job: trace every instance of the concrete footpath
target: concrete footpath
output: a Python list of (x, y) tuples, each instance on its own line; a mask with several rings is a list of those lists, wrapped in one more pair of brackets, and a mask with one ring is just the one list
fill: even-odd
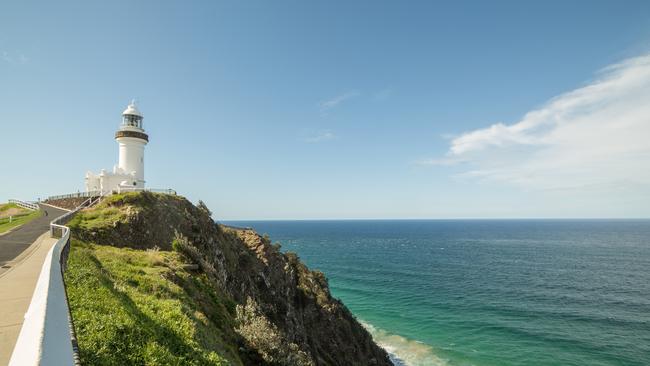
[(10, 265), (8, 269), (0, 274), (0, 365), (7, 365), (9, 361), (23, 322), (25, 314), (28, 308), (47, 253), (58, 240), (51, 238), (49, 232), (44, 232), (27, 248), (20, 255), (6, 264)]

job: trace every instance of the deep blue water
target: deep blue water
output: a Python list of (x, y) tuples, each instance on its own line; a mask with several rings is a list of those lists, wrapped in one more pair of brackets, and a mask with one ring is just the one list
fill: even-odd
[(371, 331), (377, 341), (408, 365), (650, 365), (650, 220), (409, 220), (405, 221), (281, 221), (227, 222), (233, 225), (253, 227), (261, 233), (267, 233), (286, 250), (296, 252), (311, 268), (323, 271), (329, 279), (331, 289)]

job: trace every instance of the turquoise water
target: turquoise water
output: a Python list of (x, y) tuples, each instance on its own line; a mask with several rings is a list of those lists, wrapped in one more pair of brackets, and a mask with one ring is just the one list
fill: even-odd
[(505, 220), (441, 221), (284, 221), (228, 222), (233, 225), (250, 226), (281, 243), (284, 250), (295, 251), (310, 267), (322, 270), (329, 277), (331, 289), (371, 331), (378, 342), (391, 352), (397, 364), (415, 365), (650, 365), (650, 220), (562, 220)]

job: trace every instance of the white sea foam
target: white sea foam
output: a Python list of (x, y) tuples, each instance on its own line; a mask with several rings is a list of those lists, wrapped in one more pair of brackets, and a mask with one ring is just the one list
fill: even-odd
[(434, 354), (433, 348), (419, 341), (413, 340), (394, 334), (389, 333), (366, 322), (359, 321), (371, 334), (376, 343), (382, 347), (388, 352), (391, 359), (395, 366), (446, 366), (448, 362)]

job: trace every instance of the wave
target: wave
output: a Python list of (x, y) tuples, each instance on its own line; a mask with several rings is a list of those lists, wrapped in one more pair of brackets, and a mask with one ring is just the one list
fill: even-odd
[(447, 366), (447, 362), (435, 354), (432, 347), (421, 342), (390, 333), (361, 320), (359, 321), (370, 333), (373, 337), (374, 341), (388, 352), (391, 360), (395, 366)]

